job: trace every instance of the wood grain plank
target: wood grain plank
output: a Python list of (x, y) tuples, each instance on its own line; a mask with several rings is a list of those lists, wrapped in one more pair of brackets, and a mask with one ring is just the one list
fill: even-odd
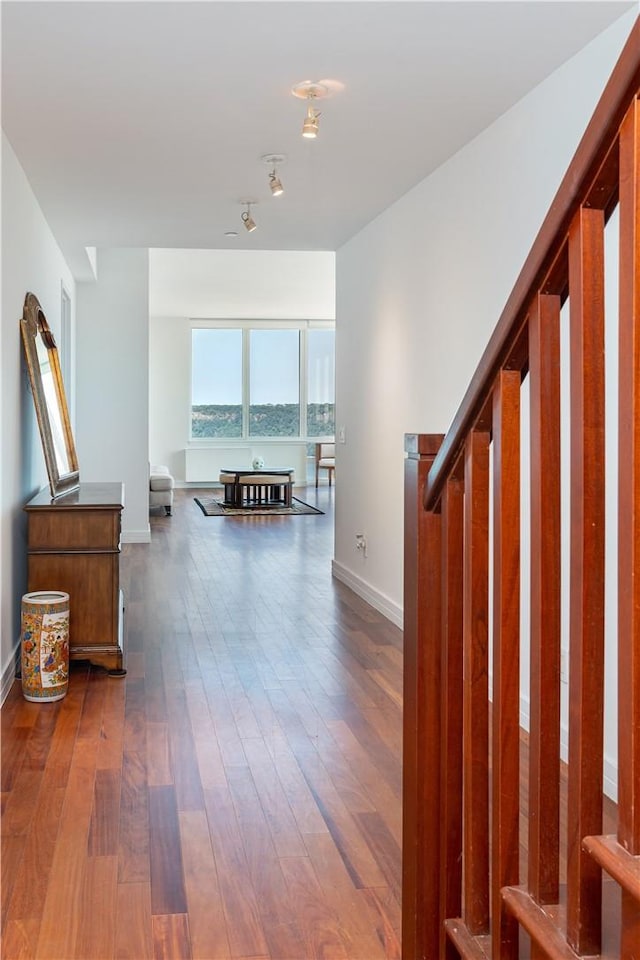
[(146, 741), (147, 775), (149, 786), (156, 786), (173, 785), (174, 782), (169, 743), (169, 730), (167, 722), (146, 722)]
[(212, 847), (218, 872), (218, 878), (227, 924), (227, 929), (232, 957), (248, 957), (268, 954), (268, 947), (252, 882), (233, 803), (228, 788), (216, 787), (205, 791), (205, 804)]
[(356, 889), (342, 859), (331, 837), (324, 835), (310, 835), (304, 838), (310, 859), (320, 883), (326, 901), (339, 918), (340, 934), (344, 941), (350, 957), (366, 957), (371, 960), (384, 956), (384, 947), (371, 925), (368, 904), (361, 890)]
[[(122, 756), (124, 748), (124, 731), (126, 700), (126, 684), (113, 683), (107, 685), (104, 704), (101, 733), (101, 739), (97, 763), (98, 769), (111, 769), (119, 772), (122, 765)], [(130, 669), (127, 661), (127, 668), (128, 674)]]
[(450, 479), (444, 487), (441, 506), (443, 531), (442, 536), (442, 683), (441, 718), (442, 740), (441, 763), (441, 814), (440, 865), (441, 873), (440, 896), (440, 954), (449, 960), (453, 959), (452, 945), (447, 938), (443, 921), (448, 918), (459, 916), (462, 908), (462, 801), (463, 787), (462, 726), (463, 714), (460, 708), (463, 698), (463, 615), (464, 593), (463, 586), (464, 552), (464, 485), (461, 480)]
[(93, 799), (98, 747), (99, 740), (84, 739), (76, 741), (65, 796), (42, 916), (36, 955), (43, 960), (57, 960), (75, 957), (75, 944), (81, 905), (88, 835)]
[(306, 849), (277, 773), (275, 766), (262, 738), (243, 740), (244, 750), (271, 836), (277, 853), (279, 857), (288, 857), (305, 856)]
[(145, 699), (145, 683), (144, 678), (131, 678), (128, 674), (125, 688), (126, 692), (125, 713), (123, 735), (123, 750), (127, 752), (140, 753), (146, 751), (147, 741)]
[[(619, 557), (618, 590), (618, 759), (619, 842), (631, 853), (640, 856), (640, 425), (640, 285), (637, 266), (640, 259), (640, 117), (638, 101), (634, 100), (620, 130), (620, 243), (619, 358), (619, 433), (618, 545)], [(640, 930), (640, 922), (628, 897), (623, 897), (623, 934), (621, 940), (621, 957), (632, 957)]]
[(207, 818), (204, 811), (179, 812), (180, 831), (192, 953), (194, 960), (225, 960), (231, 956), (224, 912), (218, 880), (217, 869), (211, 843)]
[(34, 960), (36, 955), (40, 924), (38, 919), (21, 919), (19, 920), (10, 920), (4, 928), (2, 942), (2, 957), (6, 960)]
[(274, 735), (266, 742), (275, 767), (279, 780), (296, 823), (300, 834), (328, 832), (328, 828), (320, 813), (302, 772), (289, 745), (285, 734), (281, 731), (278, 735)]
[(85, 861), (80, 902), (80, 912), (77, 918), (77, 932), (74, 956), (81, 960), (100, 960), (113, 956), (116, 938), (117, 894), (117, 873), (118, 865), (116, 856), (98, 856), (89, 858)]
[(297, 911), (300, 918), (301, 934), (304, 941), (304, 956), (316, 960), (349, 960), (350, 955), (341, 936), (340, 921), (334, 909), (327, 902), (312, 865), (308, 857), (302, 858), (284, 858), (280, 862), (290, 896), (299, 904)]
[(319, 757), (311, 753), (296, 753), (298, 762), (317, 806), (327, 826), (333, 842), (353, 882), (356, 887), (386, 886), (385, 879), (354, 817), (347, 809)]
[(520, 371), (502, 370), (497, 378), (493, 398), (493, 684), (492, 711), (492, 826), (491, 911), (492, 953), (503, 960), (518, 960), (518, 924), (503, 908), (501, 888), (519, 883), (519, 731), (520, 697), (519, 693), (520, 585)]
[(101, 735), (106, 694), (106, 685), (101, 682), (102, 678), (98, 672), (92, 671), (89, 675), (78, 730), (78, 737), (82, 739), (99, 739)]
[(463, 812), (464, 834), (463, 873), (464, 906), (463, 919), (472, 936), (489, 933), (489, 819), (488, 800), (489, 778), (488, 754), (489, 750), (488, 725), (488, 509), (489, 487), (489, 434), (482, 432), (473, 432), (468, 439), (465, 454), (465, 506), (464, 510), (465, 544), (463, 632), (464, 651), (463, 744)]
[(559, 812), (560, 766), (558, 762), (558, 748), (560, 725), (560, 596), (561, 573), (560, 552), (560, 300), (558, 296), (540, 295), (532, 309), (529, 319), (530, 440), (530, 484), (531, 488), (530, 525), (530, 750), (529, 787), (528, 884), (530, 892), (539, 903), (556, 903), (559, 898)]
[(26, 844), (26, 837), (22, 836), (1, 837), (1, 847), (0, 868), (2, 903), (2, 917), (3, 923), (7, 913), (12, 893), (12, 879), (18, 870), (22, 860)]
[(3, 814), (2, 829), (3, 836), (23, 836), (27, 834), (32, 824), (34, 806), (40, 791), (43, 775), (41, 771), (33, 770), (26, 766), (23, 766), (16, 778), (6, 801)]
[(120, 808), (121, 780), (120, 770), (98, 768), (96, 772), (94, 791), (94, 798), (89, 832), (88, 847), (88, 853), (91, 857), (118, 855)]
[(153, 944), (154, 950), (153, 954), (154, 960), (191, 960), (192, 956), (190, 945), (188, 916), (179, 914), (172, 914), (168, 915), (153, 915), (152, 920)]
[(149, 841), (152, 914), (158, 916), (169, 914), (183, 914), (187, 912), (183, 875), (177, 804), (174, 788), (169, 786), (149, 786)]
[(119, 883), (150, 882), (149, 825), (149, 804), (147, 782), (146, 757), (145, 753), (125, 752), (123, 759), (120, 798), (118, 841)]
[(604, 424), (604, 211), (582, 208), (572, 224), (569, 236), (569, 255), (571, 362), (571, 538), (569, 706), (569, 778), (568, 782), (567, 933), (570, 944), (578, 953), (599, 954), (601, 937), (601, 871), (582, 848), (582, 837), (602, 833), (603, 700), (604, 696), (604, 532), (605, 514), (604, 467), (605, 459)]
[[(439, 818), (440, 808), (439, 777), (427, 774), (427, 757), (436, 771), (440, 765), (440, 621), (441, 583), (440, 579), (441, 541), (440, 518), (437, 514), (427, 514), (423, 506), (423, 497), (428, 473), (442, 441), (442, 436), (420, 435), (414, 438), (405, 436), (404, 521), (404, 653), (405, 661), (403, 695), (403, 869), (402, 893), (403, 911), (402, 943), (407, 956), (437, 956), (439, 941)], [(422, 599), (429, 596), (428, 610)]]
[(366, 888), (361, 893), (368, 904), (373, 915), (376, 935), (383, 946), (387, 960), (401, 960), (402, 954), (400, 941), (401, 911), (399, 902), (388, 888)]
[(360, 743), (353, 734), (347, 722), (340, 720), (327, 722), (327, 726), (335, 742), (350, 765), (361, 784), (390, 831), (396, 842), (400, 847), (402, 832), (402, 809), (395, 794), (384, 780), (370, 759), (370, 754), (364, 750)]
[[(3, 870), (2, 892), (7, 904), (7, 917), (12, 920), (40, 919), (43, 912), (65, 794), (65, 787), (58, 787), (58, 770), (48, 768), (43, 776), (41, 789), (33, 810), (33, 828), (25, 839), (11, 838), (19, 844), (19, 857), (14, 858), (5, 851), (3, 838), (2, 866)], [(37, 825), (46, 824), (46, 830), (42, 830)]]
[(167, 695), (168, 732), (171, 762), (179, 810), (204, 810), (204, 802), (197, 755), (186, 702), (186, 695), (183, 689), (172, 689)]
[(386, 885), (399, 901), (401, 894), (401, 853), (400, 848), (378, 812), (355, 814), (356, 818), (371, 851), (386, 881)]
[(117, 893), (116, 934), (114, 952), (114, 960), (152, 960), (153, 956), (152, 922), (150, 886), (149, 882), (118, 883)]
[(348, 761), (336, 747), (335, 742), (324, 722), (319, 727), (315, 742), (318, 754), (339, 795), (348, 811), (352, 814), (375, 812), (375, 806), (371, 798)]
[(304, 954), (304, 946), (293, 902), (290, 898), (272, 838), (268, 829), (265, 814), (250, 769), (235, 766), (229, 772), (229, 784), (238, 823), (241, 832), (249, 873), (270, 955), (285, 960), (296, 960)]

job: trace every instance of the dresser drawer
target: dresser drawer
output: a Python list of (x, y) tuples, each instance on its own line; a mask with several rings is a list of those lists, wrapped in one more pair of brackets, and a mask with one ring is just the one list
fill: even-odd
[(28, 547), (30, 551), (85, 551), (94, 552), (119, 550), (121, 515), (120, 510), (85, 510), (34, 511), (30, 517), (28, 535)]

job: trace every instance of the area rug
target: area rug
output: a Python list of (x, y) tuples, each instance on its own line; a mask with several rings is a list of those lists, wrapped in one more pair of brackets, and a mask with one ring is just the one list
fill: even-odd
[(282, 506), (248, 507), (239, 508), (226, 506), (222, 500), (211, 497), (204, 497), (200, 498), (193, 498), (206, 516), (289, 516), (317, 514), (323, 514), (324, 512), (294, 497), (290, 507)]

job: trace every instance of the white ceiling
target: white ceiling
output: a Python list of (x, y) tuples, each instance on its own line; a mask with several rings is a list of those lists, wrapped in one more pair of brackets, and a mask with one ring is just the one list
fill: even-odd
[[(334, 250), (461, 147), (637, 2), (399, 2), (314, 2), (239, 2), (2, 2), (2, 124), (62, 248), (77, 276), (82, 274), (81, 252), (86, 245), (253, 249)], [(319, 139), (305, 142), (300, 135), (305, 104), (291, 95), (290, 87), (301, 80), (341, 80), (345, 91), (323, 103)], [(284, 153), (288, 159), (280, 171), (286, 194), (271, 199), (261, 154)], [(253, 212), (260, 229), (249, 235), (241, 226), (239, 201), (248, 196), (260, 200)], [(227, 230), (240, 231), (235, 241), (224, 236)]]

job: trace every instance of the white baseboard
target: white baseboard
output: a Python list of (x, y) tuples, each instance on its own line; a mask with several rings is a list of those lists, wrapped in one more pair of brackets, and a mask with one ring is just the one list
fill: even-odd
[(18, 659), (20, 655), (20, 638), (19, 638), (2, 672), (0, 687), (0, 705), (3, 704), (16, 678)]
[(402, 608), (385, 595), (378, 591), (368, 583), (335, 560), (332, 560), (332, 575), (347, 586), (379, 612), (401, 629), (403, 628), (403, 612)]
[(130, 530), (122, 531), (121, 536), (121, 543), (150, 543), (151, 541), (150, 527), (148, 527), (144, 530)]
[[(610, 799), (617, 803), (618, 795), (618, 767), (616, 762), (609, 756), (605, 754), (603, 769), (603, 791)], [(530, 731), (530, 704), (527, 697), (521, 695), (520, 702), (520, 725), (524, 730)], [(565, 723), (561, 723), (560, 734), (560, 757), (563, 762), (568, 762), (568, 728)]]

